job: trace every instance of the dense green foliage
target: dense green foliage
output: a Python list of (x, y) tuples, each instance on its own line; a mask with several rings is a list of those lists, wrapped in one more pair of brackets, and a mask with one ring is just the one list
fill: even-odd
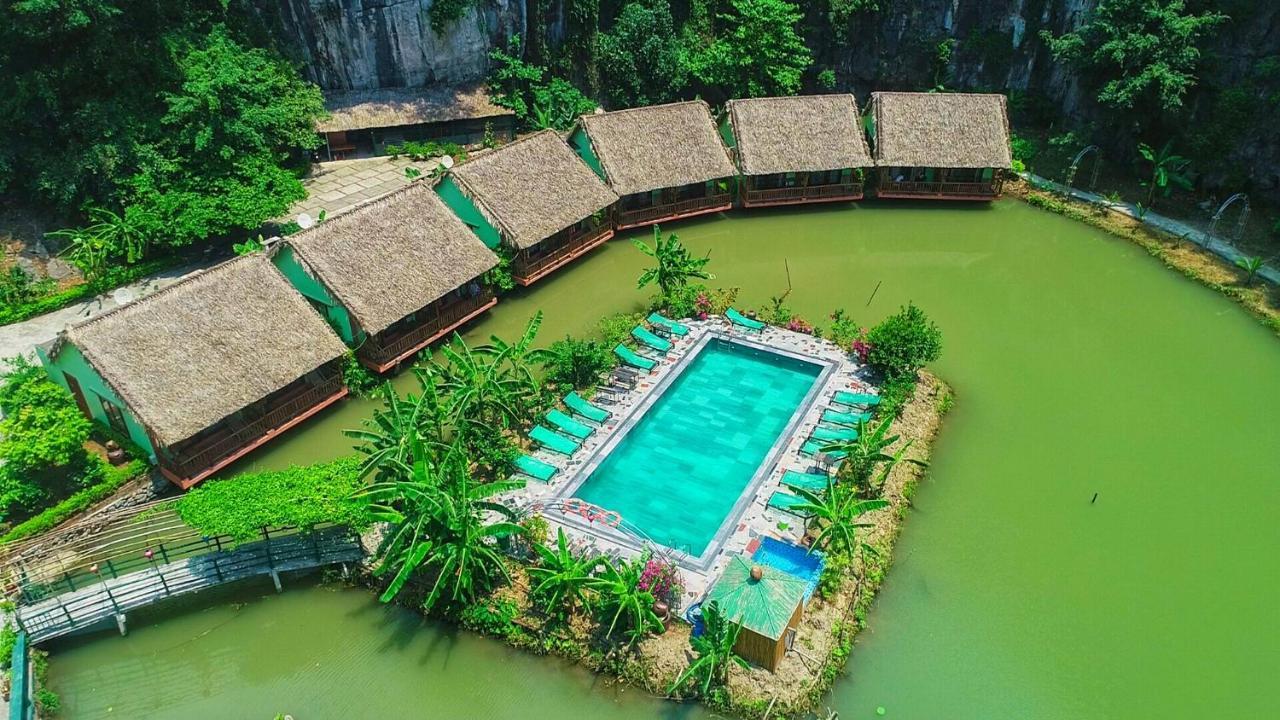
[(611, 369), (615, 363), (611, 345), (601, 340), (566, 337), (553, 343), (549, 346), (544, 364), (547, 382), (553, 384), (558, 388), (583, 390), (594, 387), (600, 380), (604, 373)]
[(913, 378), (924, 365), (937, 359), (941, 355), (942, 343), (941, 330), (912, 302), (897, 313), (888, 317), (869, 331), (868, 340), (871, 346), (869, 357), (871, 364), (881, 370), (889, 379), (900, 378)]
[(700, 636), (690, 638), (690, 644), (695, 656), (688, 668), (677, 677), (668, 690), (673, 693), (691, 681), (703, 697), (710, 697), (713, 690), (727, 692), (728, 670), (735, 665), (745, 669), (749, 667), (748, 663), (733, 650), (742, 626), (733, 622), (723, 614), (717, 601), (713, 601), (701, 607), (704, 630)]
[(77, 491), (70, 496), (13, 527), (0, 538), (0, 545), (37, 535), (51, 530), (72, 517), (86, 510), (109, 497), (129, 481), (143, 476), (149, 471), (150, 467), (146, 460), (136, 459), (118, 467), (108, 466), (103, 469), (101, 479), (94, 484)]
[(812, 518), (811, 523), (818, 530), (812, 546), (831, 554), (851, 555), (856, 552), (869, 550), (869, 546), (861, 539), (861, 531), (873, 526), (863, 518), (867, 513), (887, 507), (888, 501), (881, 499), (866, 499), (859, 494), (858, 489), (851, 484), (831, 481), (826, 489), (816, 491), (797, 487), (796, 493), (805, 501), (797, 505), (796, 511)]
[(710, 279), (714, 277), (704, 269), (710, 261), (709, 253), (701, 258), (693, 256), (673, 232), (664, 239), (658, 226), (653, 227), (654, 242), (652, 246), (638, 240), (633, 241), (634, 246), (644, 254), (654, 259), (654, 265), (644, 270), (637, 279), (637, 288), (641, 289), (651, 284), (657, 284), (663, 296), (669, 296), (680, 288), (687, 286), (692, 279)]
[(520, 58), (520, 38), (514, 37), (507, 52), (495, 49), (490, 55), (493, 68), (488, 79), (490, 91), (496, 104), (511, 109), (522, 128), (568, 130), (580, 116), (591, 112), (597, 107), (595, 102), (562, 77), (551, 75), (546, 68), (529, 63)]
[(799, 92), (804, 71), (812, 64), (812, 55), (796, 27), (805, 15), (794, 4), (783, 0), (731, 0), (731, 12), (719, 14), (717, 18), (721, 26), (714, 39), (703, 48), (693, 51), (689, 57), (690, 72), (707, 88), (723, 98), (793, 95)]
[(647, 0), (624, 5), (610, 31), (601, 34), (599, 40), (600, 66), (606, 98), (613, 109), (664, 103), (677, 99), (688, 82), (688, 67), (684, 61), (683, 48), (677, 37), (669, 3), (665, 0)]

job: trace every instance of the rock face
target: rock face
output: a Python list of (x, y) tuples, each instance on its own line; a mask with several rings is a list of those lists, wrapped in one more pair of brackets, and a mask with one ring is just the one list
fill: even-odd
[(474, 5), (441, 36), (431, 29), (429, 11), (433, 0), (279, 0), (275, 20), (284, 40), (303, 63), (308, 77), (325, 90), (359, 90), (386, 87), (409, 87), (435, 83), (449, 84), (480, 79), (486, 74), (489, 50), (503, 45), (508, 36), (524, 33), (525, 0), (485, 0)]

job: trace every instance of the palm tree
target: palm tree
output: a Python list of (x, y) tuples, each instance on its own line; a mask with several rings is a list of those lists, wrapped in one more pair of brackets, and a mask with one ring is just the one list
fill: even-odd
[[(882, 489), (882, 484), (872, 483), (872, 477), (877, 465), (888, 462), (891, 467), (902, 461), (922, 466), (928, 464), (913, 458), (904, 458), (906, 450), (910, 448), (914, 441), (908, 441), (892, 456), (885, 451), (900, 439), (899, 435), (888, 435), (893, 419), (886, 417), (869, 430), (866, 420), (859, 420), (855, 439), (835, 442), (822, 447), (820, 453), (845, 453), (846, 457), (840, 469), (840, 477), (853, 483), (865, 497), (878, 497)], [(886, 472), (876, 476), (882, 480), (888, 476)]]
[(715, 277), (703, 269), (709, 262), (709, 254), (701, 258), (693, 257), (674, 232), (664, 241), (658, 227), (654, 226), (654, 243), (652, 247), (638, 240), (633, 241), (635, 246), (643, 253), (655, 259), (657, 264), (643, 272), (638, 279), (637, 288), (643, 288), (652, 283), (656, 283), (664, 295), (668, 295), (677, 288), (687, 285), (690, 279), (711, 279)]
[(1251, 286), (1256, 278), (1257, 273), (1264, 267), (1264, 262), (1263, 258), (1259, 256), (1253, 257), (1241, 257), (1236, 259), (1235, 264), (1240, 268), (1246, 272), (1245, 286)]
[(851, 555), (858, 550), (874, 550), (860, 539), (858, 531), (873, 526), (861, 519), (869, 512), (887, 507), (889, 503), (882, 499), (865, 499), (858, 496), (857, 489), (846, 483), (839, 483), (829, 479), (827, 489), (816, 491), (797, 488), (796, 492), (806, 501), (795, 506), (797, 513), (812, 516), (819, 530), (813, 548), (840, 554)]
[(558, 529), (556, 546), (554, 550), (542, 544), (535, 544), (534, 548), (540, 559), (540, 564), (529, 568), (528, 573), (536, 582), (532, 593), (542, 599), (548, 615), (567, 616), (575, 606), (586, 601), (586, 592), (600, 583), (594, 576), (595, 568), (603, 562), (601, 556), (574, 552), (568, 545), (568, 541), (563, 529)]
[(704, 628), (702, 635), (689, 639), (697, 659), (669, 686), (668, 693), (672, 693), (692, 679), (697, 681), (700, 693), (705, 697), (709, 695), (713, 686), (727, 688), (728, 673), (733, 664), (747, 669), (748, 663), (733, 650), (742, 627), (723, 616), (717, 601), (712, 601), (702, 607), (702, 617)]
[(634, 643), (648, 633), (660, 631), (663, 625), (653, 609), (655, 599), (652, 593), (638, 588), (644, 565), (644, 561), (605, 561), (604, 570), (596, 585), (601, 601), (601, 608), (610, 624), (604, 635), (611, 636), (620, 625), (625, 629), (630, 644)]
[(1172, 189), (1171, 184), (1186, 190), (1192, 189), (1192, 182), (1186, 173), (1191, 163), (1190, 159), (1173, 153), (1173, 141), (1170, 140), (1157, 152), (1144, 143), (1139, 144), (1138, 151), (1142, 158), (1152, 165), (1151, 179), (1147, 182), (1148, 194), (1145, 206), (1149, 208), (1154, 206), (1157, 189), (1164, 197), (1168, 197)]

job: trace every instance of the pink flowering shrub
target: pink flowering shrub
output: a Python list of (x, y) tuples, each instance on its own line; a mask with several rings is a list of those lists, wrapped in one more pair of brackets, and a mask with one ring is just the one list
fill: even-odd
[(814, 327), (804, 319), (798, 316), (792, 316), (788, 321), (786, 325), (787, 329), (795, 332), (799, 332), (807, 334), (814, 334)]
[(655, 598), (666, 601), (673, 606), (683, 590), (683, 582), (678, 568), (675, 564), (659, 558), (651, 557), (647, 561), (638, 583), (639, 589), (653, 594)]

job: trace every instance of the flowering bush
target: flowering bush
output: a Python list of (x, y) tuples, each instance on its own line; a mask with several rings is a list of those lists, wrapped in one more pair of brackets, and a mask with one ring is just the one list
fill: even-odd
[(850, 343), (850, 351), (856, 355), (861, 363), (866, 363), (873, 348), (873, 346), (867, 338), (867, 332), (866, 328), (860, 328), (858, 337)]
[(799, 332), (807, 334), (814, 334), (814, 327), (801, 317), (793, 315), (788, 321), (786, 325), (787, 329), (795, 332)]
[(646, 563), (638, 584), (640, 590), (650, 592), (655, 598), (666, 601), (673, 606), (683, 591), (683, 582), (678, 569), (676, 565), (662, 558), (650, 557)]

